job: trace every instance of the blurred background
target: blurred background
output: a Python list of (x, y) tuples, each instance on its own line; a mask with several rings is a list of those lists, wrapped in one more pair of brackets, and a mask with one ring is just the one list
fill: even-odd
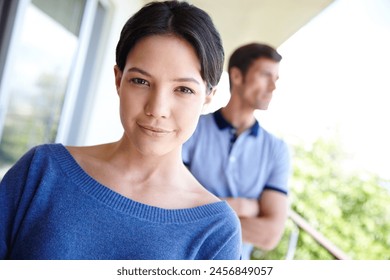
[[(286, 227), (286, 233), (277, 249), (270, 252), (254, 251), (253, 259), (390, 259), (390, 108), (390, 0), (193, 0), (189, 2), (209, 12), (221, 34), (227, 59), (235, 48), (254, 41), (266, 43), (276, 47), (283, 57), (280, 68), (280, 78), (269, 110), (256, 112), (256, 116), (266, 129), (284, 139), (291, 147), (294, 168), (290, 185), (292, 213)], [(0, 178), (20, 156), (33, 146), (43, 143), (61, 142), (67, 145), (92, 145), (119, 139), (122, 133), (118, 110), (118, 101), (114, 84), (113, 67), (115, 63), (115, 49), (121, 28), (127, 19), (148, 1), (134, 0), (0, 0)], [(213, 111), (225, 105), (229, 98), (227, 73), (223, 74), (216, 96), (207, 111)]]

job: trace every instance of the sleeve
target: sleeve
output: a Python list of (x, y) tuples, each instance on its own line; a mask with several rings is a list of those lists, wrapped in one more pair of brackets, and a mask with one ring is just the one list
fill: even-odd
[(266, 183), (264, 189), (269, 189), (278, 191), (283, 193), (288, 194), (288, 183), (291, 171), (291, 161), (289, 149), (287, 145), (284, 141), (280, 140), (280, 142), (276, 145), (274, 153), (274, 158), (272, 168), (270, 174)]
[(227, 204), (228, 209), (220, 215), (217, 215), (213, 222), (213, 226), (208, 226), (207, 229), (209, 235), (199, 252), (197, 259), (208, 260), (240, 260), (242, 257), (242, 234), (240, 221), (236, 213)]
[(213, 260), (241, 260), (242, 257), (241, 252), (241, 245), (242, 241), (241, 238), (241, 234), (237, 231), (235, 234), (231, 236), (231, 237), (217, 253), (214, 257)]
[(14, 166), (10, 168), (3, 178), (0, 183), (0, 259), (7, 259), (15, 236), (18, 230), (18, 228), (28, 206), (28, 201), (31, 200), (34, 194), (32, 190), (25, 189), (26, 182), (30, 172), (30, 168), (35, 152), (35, 148), (32, 149), (21, 158), (18, 161)]

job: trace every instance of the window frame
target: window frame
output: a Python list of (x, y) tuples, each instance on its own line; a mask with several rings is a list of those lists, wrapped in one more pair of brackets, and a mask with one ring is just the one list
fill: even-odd
[[(72, 64), (60, 116), (55, 142), (60, 142), (66, 144), (77, 144), (81, 142), (84, 129), (82, 129), (91, 110), (89, 103), (92, 93), (91, 83), (96, 77), (97, 67), (92, 66), (98, 64), (99, 59), (104, 38), (104, 30), (106, 30), (109, 22), (112, 5), (109, 0), (87, 0), (82, 18), (78, 40), (78, 48)], [(9, 97), (10, 93), (7, 81), (11, 71), (11, 65), (15, 56), (14, 51), (16, 42), (19, 37), (28, 5), (33, 1), (30, 0), (17, 0), (13, 1), (2, 1), (0, 7), (1, 23), (5, 22), (0, 27), (0, 78), (0, 142), (1, 139), (9, 104)]]

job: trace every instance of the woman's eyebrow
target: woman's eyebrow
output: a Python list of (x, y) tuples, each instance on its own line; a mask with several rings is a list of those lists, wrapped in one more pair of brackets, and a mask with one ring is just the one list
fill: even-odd
[(141, 69), (137, 67), (134, 67), (130, 68), (126, 71), (129, 72), (134, 72), (139, 73), (148, 77), (152, 77), (152, 75), (146, 71)]
[(179, 78), (173, 79), (173, 81), (178, 82), (192, 82), (197, 84), (200, 85), (200, 82), (194, 78), (188, 77), (189, 78), (185, 77), (183, 78)]
[[(201, 84), (199, 81), (194, 78), (190, 77), (184, 77), (182, 78), (176, 78), (172, 80), (175, 82), (190, 82), (195, 83), (199, 85)], [(137, 67), (132, 67), (128, 69), (127, 72), (132, 72), (139, 73), (148, 77), (152, 77), (152, 75), (146, 71)]]

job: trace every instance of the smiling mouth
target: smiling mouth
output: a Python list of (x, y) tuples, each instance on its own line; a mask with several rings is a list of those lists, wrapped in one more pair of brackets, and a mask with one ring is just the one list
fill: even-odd
[(158, 134), (167, 134), (173, 132), (172, 130), (167, 130), (162, 128), (146, 125), (137, 124), (141, 127), (141, 128), (147, 131)]

